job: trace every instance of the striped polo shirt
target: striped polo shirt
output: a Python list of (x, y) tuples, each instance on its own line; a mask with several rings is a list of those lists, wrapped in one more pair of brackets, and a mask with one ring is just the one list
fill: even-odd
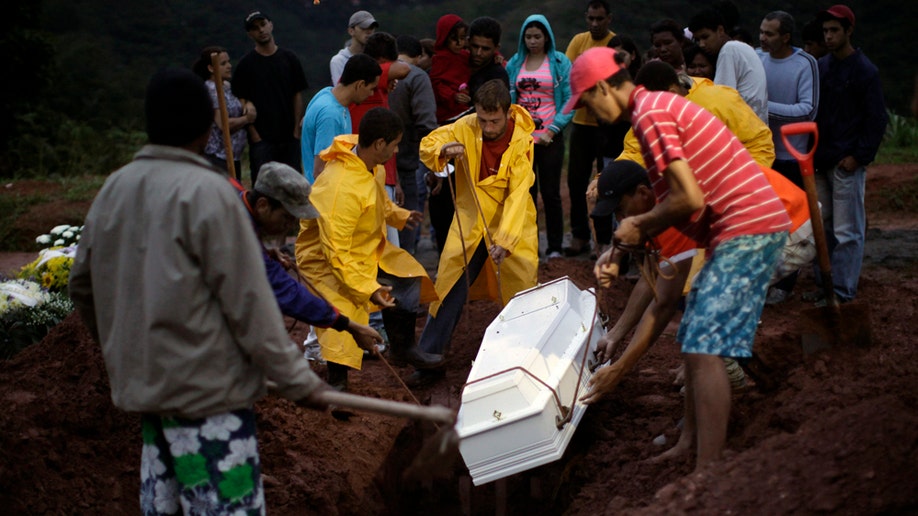
[(639, 85), (631, 95), (632, 125), (642, 147), (642, 152), (658, 202), (664, 200), (670, 191), (668, 185), (662, 174), (672, 161), (684, 159), (692, 171), (704, 196), (704, 207), (684, 222), (674, 227), (712, 250), (720, 243), (739, 236), (773, 233), (790, 230), (790, 221), (782, 203), (750, 154), (724, 124), (706, 110), (678, 95), (668, 92), (650, 92)]

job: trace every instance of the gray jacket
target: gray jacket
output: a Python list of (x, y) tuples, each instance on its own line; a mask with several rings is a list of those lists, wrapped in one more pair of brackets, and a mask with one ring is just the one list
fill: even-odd
[(414, 171), (419, 168), (419, 150), (420, 140), (430, 132), (437, 127), (436, 112), (436, 103), (431, 82), (428, 75), (418, 67), (409, 64), (410, 70), (408, 75), (403, 79), (399, 81), (397, 86), (389, 95), (389, 107), (401, 117), (404, 127), (404, 133), (396, 155), (398, 169)]
[(320, 381), (290, 341), (276, 301), (268, 283), (259, 246), (250, 219), (226, 178), (215, 172), (204, 158), (179, 148), (147, 144), (135, 155), (134, 161), (111, 175), (100, 190), (87, 216), (70, 278), (70, 294), (83, 318), (101, 344), (115, 406), (127, 411), (197, 418), (250, 406), (265, 393), (266, 376), (276, 382), (282, 396), (297, 400), (310, 394)]

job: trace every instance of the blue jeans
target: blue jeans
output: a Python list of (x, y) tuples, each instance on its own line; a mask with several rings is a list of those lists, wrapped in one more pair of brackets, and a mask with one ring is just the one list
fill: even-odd
[(860, 167), (851, 173), (835, 166), (833, 169), (819, 170), (815, 175), (818, 196), (821, 206), (832, 270), (834, 291), (841, 301), (849, 301), (855, 297), (863, 260), (866, 228), (865, 195), (866, 167)]
[[(418, 211), (423, 211), (423, 205), (419, 205), (418, 199), (419, 195), (417, 177), (418, 169), (404, 169), (398, 168), (398, 180), (403, 192), (404, 198), (403, 208)], [(399, 246), (412, 254), (415, 254), (416, 245), (417, 229), (406, 229), (399, 230)], [(426, 187), (425, 185), (424, 198), (426, 201)]]

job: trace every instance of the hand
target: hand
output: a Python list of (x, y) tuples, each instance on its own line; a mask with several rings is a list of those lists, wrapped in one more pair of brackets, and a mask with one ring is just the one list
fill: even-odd
[(390, 293), (393, 288), (390, 286), (382, 286), (371, 295), (370, 300), (373, 303), (384, 308), (392, 308), (396, 306), (395, 299)]
[(535, 143), (538, 145), (547, 146), (554, 142), (553, 141), (554, 134), (550, 130), (543, 133), (538, 139)]
[(461, 92), (459, 92), (455, 94), (454, 98), (457, 103), (466, 104), (470, 104), (471, 100), (471, 98), (467, 93)]
[(855, 171), (860, 165), (855, 158), (851, 156), (847, 156), (839, 162), (838, 167), (842, 169), (847, 172), (851, 173)]
[(437, 195), (441, 191), (443, 183), (443, 178), (438, 177), (434, 174), (432, 172), (428, 172), (425, 178), (425, 180), (430, 191), (430, 195)]
[(456, 158), (465, 154), (465, 149), (464, 145), (458, 142), (452, 142), (446, 144), (441, 147), (439, 155), (440, 157), (448, 160), (451, 159)]
[(611, 333), (606, 333), (599, 339), (595, 353), (597, 363), (601, 364), (612, 359), (613, 354), (619, 343), (612, 335)]
[(423, 213), (416, 211), (412, 210), (408, 219), (405, 224), (405, 229), (413, 230), (417, 228), (423, 220)]
[(396, 80), (392, 80), (388, 81), (387, 88), (387, 93), (391, 93), (396, 87), (398, 83), (398, 79), (394, 79)]
[(609, 287), (613, 279), (618, 277), (620, 269), (620, 263), (621, 255), (617, 253), (615, 247), (611, 247), (599, 257), (594, 267), (594, 274), (599, 285), (604, 288)]
[(373, 355), (378, 356), (378, 351), (377, 344), (383, 342), (383, 338), (376, 330), (369, 326), (357, 323), (350, 319), (347, 332), (351, 334), (360, 348), (371, 352)]
[(598, 197), (598, 177), (592, 179), (587, 188), (586, 193), (586, 197), (588, 201), (595, 203)]
[(403, 206), (405, 201), (405, 197), (404, 192), (400, 184), (396, 183), (395, 188), (395, 204), (399, 206)]
[(246, 118), (248, 123), (254, 123), (257, 117), (257, 111), (254, 105), (250, 102), (246, 102), (244, 106), (243, 114)]
[(619, 364), (615, 363), (601, 368), (593, 375), (588, 384), (590, 391), (579, 399), (586, 404), (591, 404), (597, 402), (606, 394), (612, 391), (620, 382), (622, 378), (622, 372)]
[(298, 406), (312, 410), (322, 411), (327, 410), (328, 404), (323, 399), (323, 393), (332, 389), (327, 383), (322, 382), (305, 397), (295, 402)]
[(627, 217), (621, 221), (618, 228), (614, 233), (614, 237), (626, 245), (641, 245), (644, 241), (643, 236), (635, 217)]
[(278, 261), (282, 265), (285, 270), (292, 270), (295, 264), (291, 261), (289, 257), (278, 249), (276, 248), (267, 249), (268, 256), (276, 261)]
[(500, 266), (504, 260), (510, 253), (504, 248), (496, 244), (492, 244), (489, 249), (490, 256), (497, 266)]

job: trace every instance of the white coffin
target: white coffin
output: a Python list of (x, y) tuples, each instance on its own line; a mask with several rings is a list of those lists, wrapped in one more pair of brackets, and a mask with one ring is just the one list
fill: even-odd
[[(594, 351), (598, 340), (605, 332), (594, 309), (596, 300), (592, 290), (580, 290), (567, 276), (517, 294), (488, 327), (463, 391), (457, 423), (461, 453), (476, 486), (559, 459), (563, 454), (586, 408), (585, 404), (575, 400), (587, 391)], [(565, 416), (551, 389), (557, 392), (561, 405), (568, 408), (574, 403), (572, 419), (560, 429), (556, 425)], [(589, 348), (586, 367), (581, 371), (581, 363), (585, 346)], [(578, 393), (574, 393), (579, 375), (581, 379)]]

